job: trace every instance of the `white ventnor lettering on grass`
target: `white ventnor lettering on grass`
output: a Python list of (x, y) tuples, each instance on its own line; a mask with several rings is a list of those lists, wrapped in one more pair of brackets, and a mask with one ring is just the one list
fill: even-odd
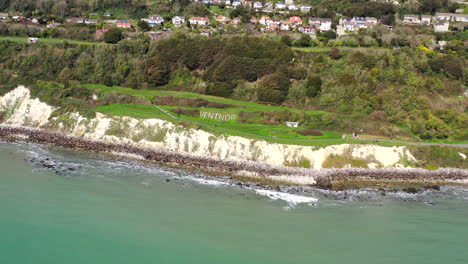
[(226, 113), (210, 112), (200, 112), (200, 117), (203, 118), (215, 120), (220, 121), (230, 121), (235, 119), (238, 117), (235, 115)]

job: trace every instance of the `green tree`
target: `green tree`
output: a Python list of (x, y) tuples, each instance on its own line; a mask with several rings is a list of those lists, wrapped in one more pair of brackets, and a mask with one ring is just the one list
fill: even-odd
[(257, 96), (258, 100), (265, 102), (270, 102), (279, 104), (283, 102), (286, 97), (287, 96), (290, 84), (290, 80), (288, 78), (284, 73), (277, 72), (266, 76), (259, 82), (259, 86), (257, 90)]
[(282, 43), (288, 46), (291, 46), (292, 44), (292, 40), (290, 36), (289, 35), (285, 35), (283, 36), (282, 36), (280, 40), (281, 42)]
[(110, 43), (114, 44), (120, 41), (123, 37), (122, 30), (117, 28), (111, 28), (113, 29), (109, 29), (104, 35), (104, 40), (106, 43)]
[(309, 97), (315, 97), (321, 92), (322, 82), (322, 81), (319, 75), (310, 75), (305, 82), (306, 95)]
[(300, 39), (296, 41), (296, 45), (298, 46), (305, 47), (309, 47), (311, 44), (311, 39), (309, 35), (303, 34), (302, 35)]
[(150, 30), (151, 28), (150, 26), (146, 21), (140, 20), (137, 25), (140, 30), (144, 32), (146, 32)]

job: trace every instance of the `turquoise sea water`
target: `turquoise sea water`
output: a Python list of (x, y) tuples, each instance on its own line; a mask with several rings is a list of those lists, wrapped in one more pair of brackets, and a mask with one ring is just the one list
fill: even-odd
[(314, 191), (305, 194), (319, 199), (317, 205), (291, 205), (284, 201), (275, 200), (256, 194), (254, 190), (234, 186), (206, 184), (195, 181), (200, 176), (193, 173), (125, 161), (101, 155), (51, 148), (37, 145), (0, 143), (0, 263), (205, 263), (438, 263), (468, 263), (468, 189), (448, 187), (418, 195), (390, 194), (383, 196), (377, 192), (366, 191), (342, 193)]

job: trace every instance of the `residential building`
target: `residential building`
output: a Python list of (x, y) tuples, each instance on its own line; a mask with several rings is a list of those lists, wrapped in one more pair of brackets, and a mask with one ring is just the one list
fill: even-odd
[(280, 26), (280, 30), (284, 31), (288, 31), (291, 30), (291, 24), (293, 24), (289, 21), (283, 21), (281, 25)]
[(303, 27), (299, 27), (299, 32), (303, 33), (304, 34), (316, 34), (315, 28), (312, 26), (301, 26)]
[(254, 17), (251, 17), (250, 22), (254, 24), (258, 23), (259, 21), (256, 17), (252, 16)]
[(443, 20), (443, 21), (436, 22), (434, 25), (434, 31), (437, 32), (448, 32), (449, 30), (449, 23), (450, 25), (449, 21), (447, 21)]
[(289, 20), (290, 22), (295, 24), (300, 25), (302, 24), (302, 20), (301, 17), (297, 16), (292, 16), (294, 17), (290, 17)]
[(283, 2), (278, 2), (277, 4), (276, 2), (275, 8), (278, 9), (285, 9), (286, 8), (286, 4)]
[(68, 23), (81, 24), (85, 22), (85, 19), (83, 18), (70, 18), (66, 20)]
[(176, 16), (172, 18), (172, 24), (176, 26), (180, 26), (184, 25), (185, 21), (185, 17), (183, 16)]
[(232, 5), (233, 7), (237, 7), (242, 5), (242, 2), (238, 1), (233, 1)]
[(131, 28), (132, 26), (130, 22), (131, 21), (125, 20), (116, 20), (115, 25), (116, 23), (116, 27), (123, 28)]
[(320, 18), (313, 17), (309, 18), (309, 25), (312, 25), (319, 29), (321, 31), (327, 31), (331, 30), (331, 26), (332, 20), (329, 18)]
[(290, 5), (288, 5), (287, 8), (289, 10), (295, 11), (299, 10), (299, 6), (292, 4)]
[(149, 17), (147, 21), (149, 25), (153, 26), (160, 25), (164, 22), (164, 18), (162, 16), (158, 15), (153, 15)]
[(468, 15), (466, 14), (453, 14), (454, 21), (459, 22), (468, 22)]
[(273, 23), (269, 24), (266, 28), (266, 31), (270, 32), (274, 32), (278, 30), (279, 29), (279, 25), (275, 23)]
[(220, 16), (222, 15), (215, 17), (215, 20), (220, 23), (223, 24), (227, 24), (229, 20), (229, 19), (224, 16)]
[(425, 25), (430, 25), (432, 20), (432, 16), (430, 15), (422, 15), (421, 18), (421, 23)]
[(435, 14), (435, 18), (438, 20), (440, 20), (451, 21), (454, 14), (452, 13), (441, 13), (439, 12)]
[(4, 20), (8, 19), (9, 15), (8, 13), (0, 13), (0, 20)]
[(403, 19), (403, 23), (408, 24), (421, 24), (421, 19), (420, 21), (419, 15), (415, 15), (407, 14), (409, 15), (404, 15)]
[(309, 5), (305, 4), (306, 5), (302, 5), (301, 4), (300, 9), (302, 13), (306, 13), (310, 12), (310, 11), (312, 7), (313, 6)]
[(85, 19), (84, 22), (86, 24), (96, 24), (100, 21), (97, 19)]
[(263, 8), (263, 4), (261, 2), (257, 1), (253, 3), (253, 8), (258, 9), (259, 9)]
[(259, 20), (260, 25), (261, 24), (264, 25), (268, 25), (272, 23), (273, 22), (271, 18), (264, 16)]
[(205, 17), (193, 17), (189, 19), (190, 24), (193, 25), (208, 25), (209, 23), (209, 19)]

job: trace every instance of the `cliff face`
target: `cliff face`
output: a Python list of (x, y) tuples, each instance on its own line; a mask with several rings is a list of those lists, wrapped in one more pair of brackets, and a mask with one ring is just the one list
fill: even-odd
[(225, 159), (259, 161), (274, 165), (300, 166), (314, 168), (345, 167), (354, 166), (374, 168), (379, 167), (402, 167), (409, 162), (415, 162), (416, 160), (407, 148), (402, 146), (387, 147), (375, 145), (361, 145), (343, 144), (324, 147), (302, 146), (272, 143), (260, 140), (251, 139), (235, 136), (219, 136), (200, 130), (190, 129), (159, 119), (139, 119), (128, 117), (110, 117), (98, 113), (96, 118), (90, 119), (85, 118), (76, 113), (53, 115), (55, 108), (30, 97), (30, 91), (23, 86), (19, 87), (0, 98), (0, 114), (3, 125), (31, 127), (69, 134), (77, 137), (114, 143), (125, 143), (143, 147), (155, 148), (184, 153)]

